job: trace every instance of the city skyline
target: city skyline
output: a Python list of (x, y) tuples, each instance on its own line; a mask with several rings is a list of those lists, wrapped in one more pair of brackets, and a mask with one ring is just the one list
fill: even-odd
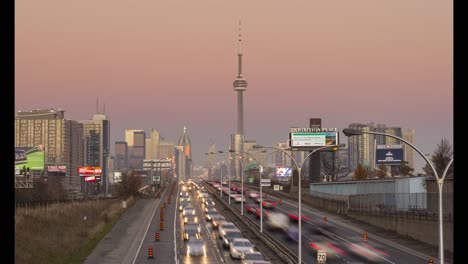
[[(259, 144), (270, 145), (287, 140), (289, 127), (308, 127), (309, 118), (322, 118), (322, 127), (338, 127), (342, 143), (348, 143), (341, 130), (352, 123), (371, 123), (415, 129), (414, 145), (431, 155), (443, 137), (453, 143), (453, 3), (441, 1), (406, 1), (402, 3), (363, 1), (348, 3), (290, 3), (283, 1), (262, 1), (220, 4), (214, 1), (187, 3), (144, 2), (137, 6), (121, 1), (113, 1), (111, 9), (106, 3), (88, 2), (65, 3), (50, 0), (39, 2), (17, 2), (15, 6), (15, 112), (49, 108), (64, 108), (66, 118), (76, 120), (89, 119), (96, 111), (96, 98), (106, 105), (106, 114), (111, 124), (111, 147), (116, 141), (124, 140), (125, 129), (157, 129), (163, 138), (176, 140), (185, 125), (191, 139), (194, 164), (204, 165), (206, 149), (214, 142), (220, 151), (228, 148), (231, 134), (236, 132), (236, 99), (232, 91), (232, 82), (237, 71), (237, 20), (242, 19), (243, 51), (243, 71), (250, 84), (244, 99), (245, 123), (245, 139), (255, 139)], [(421, 158), (415, 155), (416, 171), (421, 171)]]

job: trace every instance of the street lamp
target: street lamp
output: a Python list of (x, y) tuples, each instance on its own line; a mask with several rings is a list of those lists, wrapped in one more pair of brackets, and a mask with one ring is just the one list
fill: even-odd
[(315, 149), (306, 156), (300, 166), (298, 163), (290, 154), (283, 150), (278, 148), (261, 146), (262, 145), (254, 145), (253, 148), (255, 149), (266, 148), (276, 150), (284, 153), (285, 154), (294, 161), (295, 164), (298, 169), (298, 187), (299, 191), (298, 196), (299, 194), (298, 201), (299, 212), (298, 215), (298, 228), (299, 232), (298, 243), (298, 263), (302, 263), (302, 232), (301, 228), (302, 224), (302, 209), (301, 182), (301, 173), (302, 167), (306, 161), (311, 155), (320, 150), (328, 148), (334, 148), (332, 149), (343, 147), (346, 145), (344, 144), (341, 144), (337, 145), (329, 145), (320, 147)]
[(448, 170), (453, 161), (453, 158), (449, 161), (445, 168), (443, 172), (442, 177), (439, 177), (437, 172), (434, 166), (430, 160), (417, 148), (414, 145), (400, 137), (393, 135), (380, 132), (362, 131), (354, 129), (346, 128), (348, 129), (343, 129), (343, 133), (348, 137), (360, 135), (364, 134), (368, 134), (381, 135), (397, 139), (406, 143), (407, 144), (423, 157), (423, 158), (430, 166), (437, 180), (439, 195), (438, 194), (439, 206), (439, 251), (440, 263), (443, 264), (444, 262), (444, 252), (443, 231), (443, 220), (442, 199), (443, 185)]

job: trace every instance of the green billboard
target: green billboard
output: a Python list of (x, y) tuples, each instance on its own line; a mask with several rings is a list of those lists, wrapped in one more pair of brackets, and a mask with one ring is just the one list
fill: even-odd
[(35, 147), (15, 147), (15, 174), (19, 174), (20, 171), (29, 169), (31, 171), (44, 171), (44, 163), (45, 157), (43, 148), (39, 149)]

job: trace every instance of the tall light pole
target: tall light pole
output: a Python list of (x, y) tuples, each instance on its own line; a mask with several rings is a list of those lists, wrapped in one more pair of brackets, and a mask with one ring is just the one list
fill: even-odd
[(298, 218), (298, 228), (299, 232), (298, 239), (298, 263), (302, 263), (302, 229), (301, 231), (302, 223), (302, 208), (301, 181), (301, 173), (302, 167), (307, 159), (313, 154), (318, 151), (323, 149), (330, 148), (336, 148), (343, 147), (346, 145), (344, 144), (341, 144), (337, 145), (329, 145), (320, 147), (316, 149), (315, 149), (306, 156), (303, 161), (300, 165), (298, 163), (290, 154), (283, 150), (278, 148), (270, 147), (266, 147), (259, 145), (254, 145), (253, 148), (256, 149), (266, 148), (276, 150), (282, 152), (292, 159), (298, 169), (298, 174), (299, 178), (298, 183), (298, 187), (299, 191), (298, 196), (298, 211), (299, 209)]
[(443, 220), (442, 199), (443, 185), (448, 170), (453, 161), (453, 157), (447, 164), (441, 177), (439, 177), (437, 172), (434, 166), (430, 160), (415, 146), (409, 142), (400, 137), (393, 135), (380, 132), (364, 131), (353, 129), (348, 129), (343, 129), (343, 133), (348, 137), (360, 135), (364, 134), (368, 134), (381, 135), (397, 139), (407, 144), (423, 157), (423, 158), (430, 166), (437, 180), (439, 195), (438, 194), (439, 202), (439, 251), (440, 263), (443, 264), (444, 262), (444, 251), (443, 230)]

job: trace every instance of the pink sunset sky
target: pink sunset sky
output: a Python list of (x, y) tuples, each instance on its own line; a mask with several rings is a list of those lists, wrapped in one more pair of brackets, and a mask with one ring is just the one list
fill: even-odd
[[(351, 123), (373, 123), (415, 129), (414, 145), (425, 153), (432, 153), (443, 137), (453, 144), (453, 1), (435, 0), (380, 1), (370, 0), (340, 1), (259, 0), (223, 1), (216, 0), (174, 1), (83, 0), (79, 1), (46, 0), (37, 1), (16, 0), (15, 6), (15, 111), (27, 111), (40, 108), (63, 108), (67, 119), (90, 119), (96, 112), (96, 98), (100, 98), (100, 113), (105, 102), (107, 116), (111, 121), (111, 142), (124, 139), (124, 129), (157, 129), (165, 139), (178, 140), (185, 125), (192, 144), (192, 155), (196, 165), (203, 165), (209, 144), (215, 143), (219, 151), (228, 149), (230, 136), (237, 128), (236, 96), (232, 84), (237, 72), (238, 20), (242, 20), (244, 75), (249, 84), (244, 94), (245, 137), (267, 146), (287, 140), (289, 127), (308, 127), (310, 118), (322, 118), (322, 126), (343, 129)], [(424, 162), (415, 152), (416, 172), (420, 172)], [(347, 138), (341, 133), (341, 143), (348, 143)]]

